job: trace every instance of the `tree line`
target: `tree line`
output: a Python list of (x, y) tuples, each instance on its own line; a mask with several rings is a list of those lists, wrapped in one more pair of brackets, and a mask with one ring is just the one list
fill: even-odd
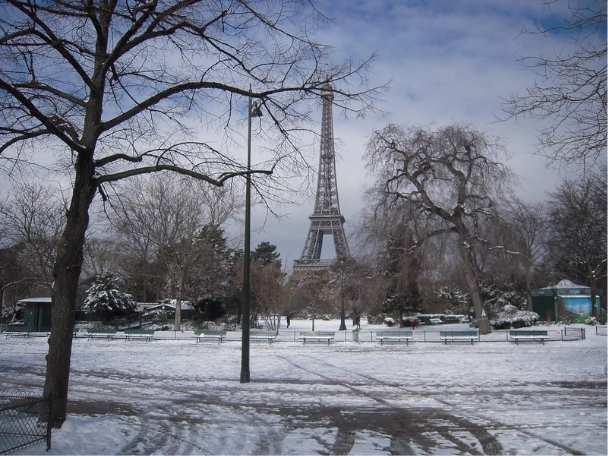
[[(260, 316), (266, 326), (276, 329), (281, 315), (316, 317), (339, 314), (343, 305), (349, 318), (360, 315), (402, 317), (422, 313), (452, 313), (469, 315), (481, 322), (485, 311), (489, 323), (506, 304), (525, 310), (527, 290), (553, 285), (565, 278), (592, 288), (592, 294), (606, 297), (606, 187), (603, 168), (561, 181), (543, 202), (526, 203), (515, 195), (510, 171), (498, 159), (503, 150), (472, 127), (456, 126), (436, 129), (389, 126), (375, 133), (368, 144), (368, 166), (377, 180), (366, 192), (367, 208), (356, 231), (354, 257), (334, 264), (326, 276), (304, 281), (291, 280), (271, 238), (252, 250), (252, 326)], [(240, 324), (243, 252), (238, 240), (227, 236), (227, 224), (238, 223), (242, 208), (241, 194), (185, 179), (171, 179), (161, 174), (129, 181), (116, 190), (119, 203), (107, 208), (98, 228), (93, 226), (84, 246), (83, 276), (79, 284), (79, 308), (87, 300), (87, 291), (114, 276), (113, 287), (132, 296), (134, 301), (150, 303), (174, 298), (176, 304), (175, 329), (183, 324), (177, 311), (184, 300), (192, 304), (201, 320), (225, 318)], [(5, 320), (21, 297), (52, 294), (52, 269), (63, 224), (64, 203), (50, 189), (39, 184), (21, 184), (0, 205), (0, 233), (5, 242), (1, 251), (0, 281)], [(497, 298), (503, 305), (493, 306), (488, 303)]]

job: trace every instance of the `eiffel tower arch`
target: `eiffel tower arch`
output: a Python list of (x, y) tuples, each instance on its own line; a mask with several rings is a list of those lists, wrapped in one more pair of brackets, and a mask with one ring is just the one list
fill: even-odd
[[(340, 211), (336, 173), (332, 110), (333, 96), (332, 87), (329, 83), (324, 86), (322, 94), (322, 113), (321, 136), (318, 177), (314, 210), (313, 214), (309, 216), (310, 226), (300, 259), (294, 261), (293, 269), (294, 275), (304, 275), (328, 270), (337, 261), (351, 257), (344, 229), (345, 220)], [(333, 237), (336, 258), (328, 260), (321, 258), (324, 236), (329, 236)]]

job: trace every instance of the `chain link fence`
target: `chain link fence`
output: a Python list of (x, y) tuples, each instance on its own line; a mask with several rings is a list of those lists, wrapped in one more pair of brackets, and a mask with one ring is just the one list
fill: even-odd
[(39, 396), (30, 394), (6, 394), (0, 391), (0, 454), (9, 454), (21, 449), (46, 441), (47, 451), (51, 448), (51, 428), (50, 423), (45, 422), (41, 422), (39, 418), (42, 407), (46, 407), (48, 412), (50, 405), (50, 398), (43, 398)]

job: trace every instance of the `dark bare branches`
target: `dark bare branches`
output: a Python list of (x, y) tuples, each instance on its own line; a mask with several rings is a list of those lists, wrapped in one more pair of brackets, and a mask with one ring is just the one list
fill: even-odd
[[(539, 24), (537, 33), (547, 36), (567, 36), (570, 40), (564, 47), (556, 50), (553, 56), (521, 57), (520, 61), (537, 76), (533, 86), (526, 89), (524, 93), (514, 93), (505, 101), (504, 110), (511, 117), (530, 117), (548, 120), (547, 126), (539, 134), (539, 153), (558, 163), (578, 165), (585, 170), (605, 160), (607, 131), (606, 52), (606, 2), (602, 0), (584, 1), (569, 1), (570, 16), (565, 18), (557, 25)], [(557, 2), (546, 1), (547, 9)]]
[[(487, 333), (490, 329), (484, 314), (476, 277), (479, 271), (475, 261), (475, 245), (483, 241), (482, 229), (484, 222), (495, 215), (495, 204), (500, 193), (509, 187), (512, 173), (496, 159), (504, 152), (499, 145), (491, 141), (482, 133), (468, 127), (450, 126), (433, 131), (423, 128), (406, 129), (391, 124), (385, 129), (375, 132), (367, 146), (368, 168), (376, 177), (376, 182), (370, 193), (376, 204), (385, 211), (389, 208), (408, 207), (412, 215), (402, 222), (402, 231), (410, 231), (409, 249), (412, 253), (430, 238), (451, 233), (456, 240), (465, 278), (470, 291), (481, 331)], [(412, 224), (421, 219), (427, 222), (424, 230), (416, 230)]]

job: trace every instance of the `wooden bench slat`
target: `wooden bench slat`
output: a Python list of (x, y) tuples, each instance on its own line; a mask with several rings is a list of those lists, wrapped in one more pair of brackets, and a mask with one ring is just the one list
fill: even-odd
[(520, 340), (530, 340), (534, 342), (537, 341), (541, 342), (544, 346), (544, 342), (546, 339), (550, 339), (550, 337), (547, 330), (509, 330), (509, 339), (515, 341), (517, 345)]
[(29, 338), (33, 329), (33, 328), (29, 326), (22, 325), (16, 324), (18, 325), (7, 325), (5, 335), (6, 335), (6, 339), (14, 337), (20, 337)]
[(113, 339), (116, 334), (116, 329), (104, 328), (87, 328), (87, 336), (88, 340), (98, 337), (100, 338)]
[(194, 330), (194, 337), (198, 343), (205, 339), (217, 339), (219, 343), (223, 342), (226, 336), (227, 331), (223, 330)]
[(273, 342), (277, 335), (275, 331), (265, 331), (253, 330), (255, 331), (250, 331), (250, 339), (257, 340), (267, 340), (269, 344)]
[(146, 342), (153, 340), (155, 331), (152, 329), (125, 329), (124, 331), (125, 337), (125, 341), (133, 339), (140, 338), (145, 339)]
[(479, 332), (476, 330), (446, 330), (444, 331), (440, 331), (440, 339), (447, 345), (448, 341), (452, 342), (461, 341), (470, 341), (473, 346), (475, 340), (479, 341)]
[(381, 345), (383, 345), (384, 341), (391, 341), (398, 342), (405, 341), (408, 346), (409, 344), (409, 340), (413, 339), (413, 330), (388, 330), (386, 331), (376, 331), (376, 340), (380, 341)]
[(18, 332), (6, 332), (6, 338), (20, 337), (29, 338), (31, 334), (29, 332), (25, 332), (22, 331)]
[(307, 331), (303, 332), (300, 332), (300, 337), (297, 339), (302, 341), (305, 345), (308, 339), (320, 341), (323, 340), (327, 340), (328, 346), (335, 337), (335, 332), (325, 331)]

